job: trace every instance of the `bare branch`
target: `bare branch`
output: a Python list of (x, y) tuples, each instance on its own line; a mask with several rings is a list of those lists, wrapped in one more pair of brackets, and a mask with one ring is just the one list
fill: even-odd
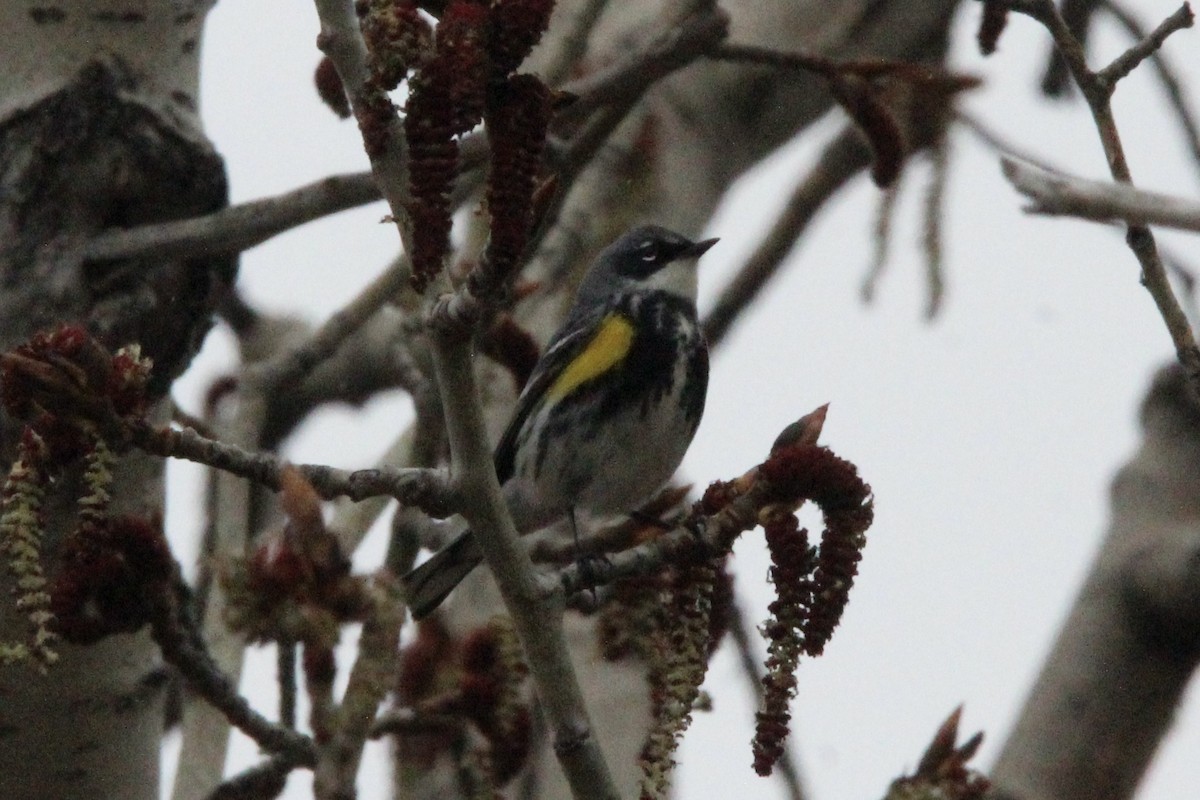
[(1142, 191), (1125, 184), (1091, 180), (1049, 171), (1005, 157), (1001, 162), (1004, 175), (1015, 188), (1032, 201), (1023, 209), (1030, 213), (1057, 216), (1063, 215), (1098, 221), (1121, 219), (1131, 223), (1162, 226), (1200, 232), (1200, 203), (1167, 195)]
[[(1041, 22), (1048, 30), (1090, 108), (1112, 176), (1118, 182), (1132, 185), (1132, 179), (1110, 103), (1114, 83), (1102, 79), (1088, 67), (1083, 47), (1073, 35), (1052, 0), (1024, 0), (1010, 3), (1011, 9), (1025, 13)], [(1193, 387), (1200, 393), (1200, 351), (1189, 322), (1174, 294), (1152, 233), (1143, 223), (1129, 223), (1125, 240), (1140, 264), (1142, 283), (1151, 294), (1175, 347), (1177, 357), (1184, 368)]]
[(924, 199), (922, 240), (926, 258), (927, 296), (926, 319), (932, 321), (940, 311), (945, 291), (945, 274), (943, 264), (942, 228), (945, 193), (949, 172), (948, 140), (943, 136), (929, 148), (931, 163), (930, 182)]
[(1048, 172), (1062, 172), (1057, 167), (1039, 155), (1005, 138), (998, 132), (976, 116), (959, 108), (955, 113), (955, 120), (964, 126), (986, 146), (1003, 157), (1010, 157), (1035, 166)]
[(522, 546), (497, 482), (470, 356), (470, 342), (465, 338), (443, 334), (436, 338), (434, 354), (451, 448), (453, 488), (463, 497), (462, 510), (495, 577), (528, 660), (531, 676), (554, 739), (554, 750), (576, 800), (617, 800), (619, 795), (594, 734), (562, 629), (562, 596), (540, 592), (532, 563)]
[[(1160, 50), (1153, 54), (1152, 61), (1167, 94), (1170, 106), (1175, 112), (1191, 153), (1193, 165), (1200, 170), (1200, 127), (1191, 108), (1186, 94), (1176, 72), (1168, 62), (1165, 54)], [(1112, 0), (1101, 0), (1103, 6), (1127, 32), (1130, 36), (1137, 40), (1143, 39), (1148, 35), (1140, 22), (1122, 6)]]
[(310, 482), (318, 494), (327, 499), (343, 496), (356, 500), (376, 496), (390, 496), (405, 504), (422, 508), (442, 517), (455, 512), (458, 501), (452, 488), (448, 486), (443, 471), (428, 469), (400, 469), (383, 467), (350, 471), (312, 464), (292, 465), (270, 453), (248, 452), (240, 447), (205, 438), (190, 429), (155, 428), (144, 422), (127, 423), (131, 444), (146, 452), (165, 457), (175, 457), (207, 465), (234, 476), (248, 479), (273, 490), (279, 490), (282, 472), (286, 468), (295, 468)]
[[(353, 111), (361, 126), (364, 120), (379, 122), (371, 105), (372, 96), (368, 87), (367, 54), (352, 0), (314, 0), (322, 24), (317, 46), (333, 62), (342, 81)], [(405, 253), (413, 253), (411, 223), (407, 211), (409, 196), (407, 161), (407, 144), (398, 116), (392, 111), (385, 122), (376, 147), (367, 147), (375, 180), (388, 204), (398, 229)], [(391, 106), (385, 95), (381, 100)]]
[(202, 217), (104, 232), (87, 243), (82, 251), (84, 260), (111, 260), (129, 258), (165, 259), (183, 257), (192, 258), (247, 250), (278, 234), (325, 216), (379, 200), (380, 194), (369, 171), (344, 175), (332, 176), (276, 196), (231, 206)]
[(1111, 63), (1096, 74), (1098, 80), (1113, 87), (1143, 61), (1157, 52), (1171, 34), (1194, 25), (1194, 16), (1189, 5), (1185, 2), (1177, 11), (1161, 23), (1155, 30), (1128, 49)]
[(279, 354), (263, 365), (251, 367), (251, 380), (260, 381), (272, 392), (284, 390), (305, 378), (312, 370), (334, 354), (345, 340), (359, 330), (377, 312), (390, 301), (397, 299), (408, 284), (411, 268), (407, 258), (402, 257), (388, 267), (347, 305), (333, 314), (303, 343)]
[(204, 638), (191, 614), (191, 593), (181, 576), (177, 574), (173, 587), (175, 598), (156, 598), (161, 608), (157, 609), (153, 632), (166, 660), (178, 669), (190, 688), (220, 711), (227, 720), (269, 752), (281, 754), (292, 763), (312, 766), (315, 762), (315, 748), (310, 738), (286, 727), (272, 723), (257, 713), (237, 691), (237, 686), (218, 666), (207, 649)]
[(860, 297), (865, 304), (873, 301), (878, 283), (887, 267), (892, 239), (892, 224), (895, 218), (896, 206), (902, 181), (898, 180), (881, 189), (878, 200), (873, 236), (873, 250), (871, 262), (860, 289)]

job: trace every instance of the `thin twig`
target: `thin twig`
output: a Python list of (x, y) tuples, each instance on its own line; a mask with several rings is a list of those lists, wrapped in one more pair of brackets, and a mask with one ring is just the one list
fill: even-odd
[[(1170, 107), (1174, 110), (1182, 129), (1191, 154), (1193, 165), (1200, 171), (1200, 126), (1191, 107), (1186, 93), (1176, 71), (1170, 64), (1165, 53), (1160, 50), (1153, 53), (1152, 60), (1167, 95)], [(1140, 22), (1125, 8), (1112, 0), (1102, 0), (1103, 6), (1134, 40), (1144, 39), (1147, 34)]]
[(898, 179), (881, 190), (877, 201), (875, 223), (873, 234), (873, 250), (871, 262), (860, 288), (860, 297), (864, 303), (871, 303), (874, 298), (877, 286), (887, 267), (892, 239), (892, 224), (895, 218), (896, 208), (904, 173)]
[(1109, 86), (1115, 88), (1116, 84), (1147, 58), (1155, 54), (1163, 45), (1169, 36), (1177, 31), (1193, 26), (1194, 16), (1188, 4), (1184, 3), (1176, 12), (1166, 19), (1152, 32), (1135, 43), (1106, 67), (1096, 73), (1096, 79)]
[[(1084, 47), (1088, 47), (1092, 26), (1092, 16), (1102, 3), (1098, 0), (1061, 0), (1061, 13), (1069, 28)], [(1048, 97), (1062, 97), (1072, 86), (1068, 70), (1057, 49), (1052, 47), (1048, 65), (1041, 83), (1042, 92)]]
[(165, 457), (180, 458), (209, 466), (236, 477), (248, 479), (273, 490), (279, 490), (283, 469), (293, 468), (302, 473), (320, 496), (326, 499), (343, 496), (356, 500), (376, 496), (390, 496), (404, 503), (444, 516), (454, 512), (458, 501), (453, 490), (448, 486), (443, 471), (430, 469), (401, 469), (382, 467), (350, 471), (317, 464), (290, 465), (284, 459), (268, 453), (248, 451), (239, 447), (206, 438), (189, 429), (156, 428), (144, 422), (127, 423), (131, 443), (146, 452)]
[(955, 81), (961, 79), (932, 64), (874, 58), (866, 59), (836, 59), (817, 54), (797, 51), (783, 51), (766, 47), (737, 43), (722, 43), (707, 53), (707, 57), (713, 60), (768, 66), (778, 69), (797, 70), (814, 73), (827, 77), (837, 77), (852, 75), (864, 78), (891, 76), (912, 81)]
[(958, 108), (955, 112), (955, 121), (963, 125), (986, 146), (1002, 156), (1008, 156), (1050, 172), (1061, 172), (1063, 171), (1040, 155), (1007, 139), (978, 117)]
[(1029, 213), (1056, 216), (1063, 215), (1098, 221), (1121, 219), (1131, 223), (1160, 226), (1200, 232), (1200, 202), (1163, 194), (1141, 191), (1127, 184), (1090, 180), (1070, 175), (1048, 171), (1005, 157), (1000, 161), (1004, 175), (1015, 188), (1032, 201), (1023, 208)]
[(929, 149), (930, 157), (930, 180), (924, 200), (922, 241), (926, 258), (927, 296), (926, 319), (932, 321), (941, 309), (945, 291), (942, 226), (944, 215), (944, 201), (949, 171), (948, 138), (942, 135)]
[[(1010, 0), (1010, 7), (1037, 19), (1047, 28), (1089, 106), (1113, 178), (1120, 183), (1132, 184), (1131, 175), (1111, 107), (1110, 100), (1115, 83), (1103, 80), (1088, 67), (1082, 46), (1072, 34), (1052, 0)], [(1129, 223), (1125, 240), (1141, 266), (1142, 283), (1150, 293), (1171, 337), (1177, 356), (1194, 390), (1200, 394), (1200, 352), (1188, 320), (1173, 292), (1151, 230), (1143, 224)], [(1147, 45), (1140, 43), (1129, 49), (1135, 52), (1143, 52)], [(1190, 10), (1186, 6), (1173, 17), (1185, 12), (1190, 19)]]

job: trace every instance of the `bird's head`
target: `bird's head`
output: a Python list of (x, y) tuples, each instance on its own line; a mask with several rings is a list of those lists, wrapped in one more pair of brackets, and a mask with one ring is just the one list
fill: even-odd
[(620, 289), (661, 289), (683, 297), (694, 302), (696, 297), (696, 260), (717, 242), (716, 238), (694, 242), (679, 234), (658, 226), (641, 226), (628, 231), (602, 252), (585, 277), (579, 289), (576, 302), (606, 299), (611, 293)]

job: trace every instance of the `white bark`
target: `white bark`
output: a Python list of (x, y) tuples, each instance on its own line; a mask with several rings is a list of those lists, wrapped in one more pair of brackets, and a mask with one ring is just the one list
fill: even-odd
[[(223, 206), (225, 190), (222, 166), (200, 133), (196, 106), (200, 31), (211, 0), (13, 0), (0, 4), (0, 27), (5, 33), (4, 59), (0, 59), (0, 273), (6, 289), (0, 303), (0, 348), (8, 349), (38, 330), (67, 321), (81, 322), (112, 346), (140, 340), (156, 359), (155, 391), (161, 394), (190, 358), (208, 324), (210, 289), (231, 276), (231, 259), (119, 262), (83, 269), (77, 245), (105, 227), (197, 215)], [(20, 667), (0, 669), (0, 796), (53, 800), (84, 797), (147, 800), (156, 797), (166, 678), (156, 646), (145, 631), (111, 638), (91, 647), (61, 647), (62, 660), (43, 679)], [(126, 455), (116, 473), (114, 511), (143, 514), (162, 511), (161, 461)], [(75, 480), (62, 480), (52, 490), (45, 548), (47, 570), (54, 573), (54, 547), (74, 525)], [(0, 578), (0, 639), (20, 638), (25, 624), (12, 610), (7, 576)], [(20, 424), (0, 419), (4, 464), (10, 460)]]
[(76, 77), (82, 65), (94, 60), (114, 58), (122, 62), (134, 79), (130, 96), (187, 121), (190, 126), (198, 128), (199, 51), (203, 20), (214, 0), (11, 0), (0, 5), (0, 29), (5, 31), (5, 57), (0, 62), (0, 120), (55, 93)]
[(1105, 181), (1097, 181), (1049, 171), (1005, 157), (1001, 162), (1004, 175), (1015, 188), (1031, 201), (1023, 209), (1032, 214), (1073, 216), (1094, 221), (1110, 221), (1118, 219), (1133, 223), (1200, 231), (1200, 202), (1162, 194), (1142, 191), (1129, 185)]

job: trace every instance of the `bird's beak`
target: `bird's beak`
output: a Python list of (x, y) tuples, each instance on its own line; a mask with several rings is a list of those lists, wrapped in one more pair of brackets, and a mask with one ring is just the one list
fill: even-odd
[(694, 243), (682, 254), (685, 258), (698, 258), (706, 252), (719, 241), (719, 238), (713, 238)]

